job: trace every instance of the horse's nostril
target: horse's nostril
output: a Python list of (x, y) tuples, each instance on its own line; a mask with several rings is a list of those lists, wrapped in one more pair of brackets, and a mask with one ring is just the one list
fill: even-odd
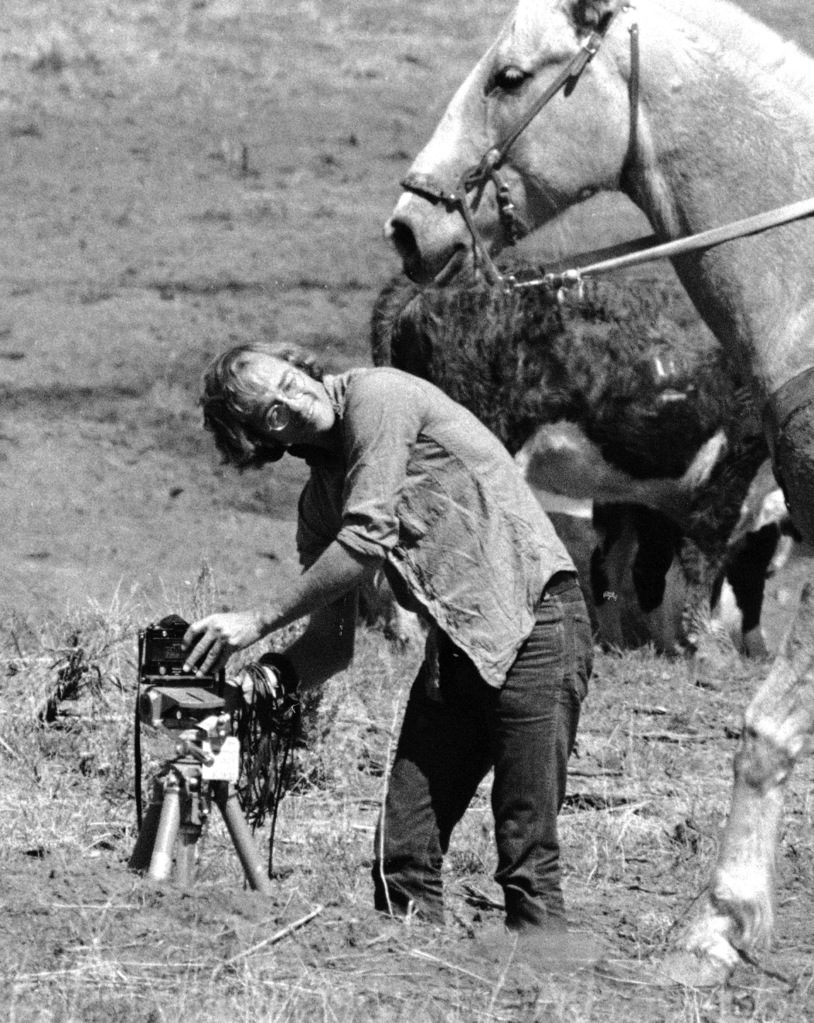
[(412, 229), (404, 222), (396, 218), (392, 218), (385, 224), (385, 236), (394, 246), (402, 260), (406, 262), (413, 262), (419, 254), (418, 245)]

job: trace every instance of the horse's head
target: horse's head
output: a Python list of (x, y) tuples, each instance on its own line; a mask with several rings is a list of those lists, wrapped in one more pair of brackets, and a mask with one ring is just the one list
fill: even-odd
[[(535, 228), (569, 206), (602, 189), (619, 187), (631, 136), (630, 61), (627, 27), (618, 16), (621, 0), (521, 0), (499, 36), (459, 88), (429, 142), (415, 160), (404, 183), (405, 189), (384, 229), (402, 258), (406, 273), (417, 281), (447, 280), (471, 260), (478, 244), (494, 253), (512, 242), (511, 232), (519, 222), (525, 230)], [(597, 59), (588, 61), (601, 43)]]

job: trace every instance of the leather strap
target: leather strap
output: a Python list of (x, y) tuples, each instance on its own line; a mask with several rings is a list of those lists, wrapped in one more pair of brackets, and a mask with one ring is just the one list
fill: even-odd
[(768, 397), (763, 412), (763, 423), (773, 461), (778, 440), (780, 439), (786, 426), (794, 414), (801, 409), (814, 403), (814, 364), (795, 375)]
[[(508, 188), (497, 174), (517, 140), (546, 105), (561, 91), (568, 98), (576, 87), (583, 72), (598, 51), (612, 23), (620, 11), (629, 9), (627, 0), (608, 12), (577, 52), (525, 113), (515, 123), (502, 140), (485, 152), (477, 163), (464, 170), (451, 190), (432, 175), (410, 172), (401, 182), (402, 187), (433, 201), (442, 201), (449, 209), (457, 209), (463, 218), (471, 238), (476, 259), (490, 284), (503, 281), (475, 224), (473, 212), (477, 207), (486, 183), (492, 180), (496, 189), (499, 214), (511, 244), (528, 232), (511, 201)], [(631, 111), (631, 145), (635, 145), (635, 135), (638, 116), (638, 80), (630, 86), (631, 101), (635, 99), (636, 110)], [(632, 72), (639, 79), (638, 35), (631, 32)], [(467, 194), (476, 191), (475, 201), (470, 205)]]

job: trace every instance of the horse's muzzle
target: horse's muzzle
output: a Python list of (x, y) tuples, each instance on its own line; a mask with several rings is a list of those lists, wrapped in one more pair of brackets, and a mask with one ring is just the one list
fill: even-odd
[(451, 245), (435, 250), (431, 253), (422, 248), (415, 231), (408, 218), (403, 218), (395, 214), (386, 222), (384, 231), (385, 236), (393, 245), (402, 261), (403, 270), (410, 279), (420, 284), (432, 283), (443, 284), (449, 283), (471, 260), (471, 252), (466, 239), (453, 239)]

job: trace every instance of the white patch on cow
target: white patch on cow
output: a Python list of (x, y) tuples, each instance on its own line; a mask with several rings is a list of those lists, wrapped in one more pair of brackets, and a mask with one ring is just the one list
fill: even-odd
[(785, 498), (781, 489), (776, 487), (763, 501), (758, 514), (752, 526), (752, 530), (758, 530), (766, 525), (780, 523), (789, 515)]
[(531, 488), (583, 501), (592, 500), (597, 503), (636, 503), (667, 513), (679, 515), (698, 488), (707, 482), (714, 467), (725, 451), (727, 443), (724, 431), (720, 430), (701, 446), (683, 476), (678, 478), (663, 477), (638, 480), (607, 462), (594, 442), (588, 439), (577, 423), (564, 420), (539, 427), (518, 453), (515, 460)]
[(783, 535), (779, 540), (776, 551), (768, 567), (767, 574), (770, 577), (777, 574), (786, 564), (794, 551), (796, 542), (794, 537), (787, 535)]
[(727, 438), (724, 430), (720, 429), (700, 447), (693, 461), (681, 479), (682, 491), (685, 495), (701, 487), (707, 483), (715, 466), (723, 455), (727, 446)]
[(741, 626), (742, 617), (731, 585), (725, 580), (722, 585), (720, 596), (712, 612), (712, 622), (728, 636), (735, 648), (748, 657), (758, 659), (766, 658), (769, 653), (765, 635), (760, 625), (743, 633)]
[(728, 581), (723, 581), (719, 597), (712, 614), (713, 619), (735, 639), (739, 636), (741, 616), (733, 590)]
[(783, 493), (778, 486), (772, 470), (771, 462), (768, 458), (760, 467), (752, 480), (742, 505), (739, 519), (729, 539), (730, 546), (740, 542), (748, 533), (757, 531), (768, 524), (782, 524), (788, 517), (788, 511)]

